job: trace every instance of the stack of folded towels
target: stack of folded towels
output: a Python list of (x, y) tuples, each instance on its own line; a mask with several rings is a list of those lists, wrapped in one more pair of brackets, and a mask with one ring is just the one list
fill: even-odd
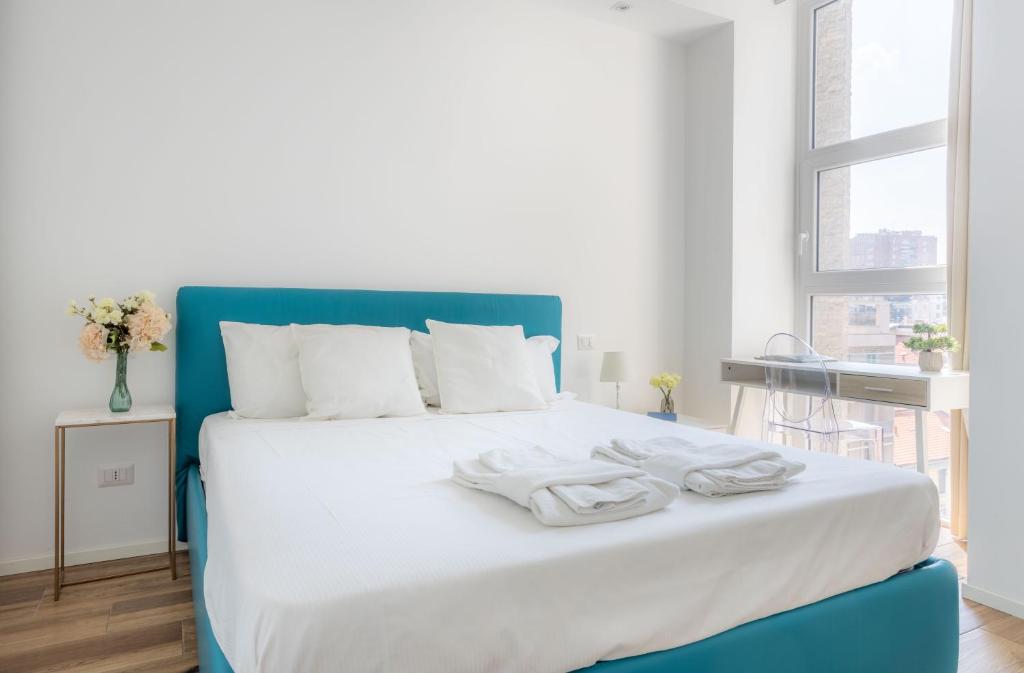
[(699, 447), (679, 437), (664, 437), (648, 440), (614, 439), (610, 446), (598, 446), (592, 452), (593, 457), (640, 469), (653, 476), (673, 483), (682, 489), (713, 497), (782, 488), (789, 479), (806, 469), (804, 464), (783, 459), (779, 453), (754, 446), (735, 444), (723, 444)]
[(480, 454), (476, 459), (455, 461), (452, 479), (460, 485), (502, 495), (529, 509), (541, 523), (551, 526), (571, 526), (620, 520), (660, 510), (672, 502), (680, 491), (676, 485), (648, 474), (640, 467), (600, 460), (572, 461), (561, 459), (540, 447), (519, 450), (497, 449)]

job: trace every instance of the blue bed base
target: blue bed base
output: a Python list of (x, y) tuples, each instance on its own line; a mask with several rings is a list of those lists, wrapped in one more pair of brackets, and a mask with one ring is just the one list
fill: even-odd
[[(186, 287), (178, 292), (176, 401), (179, 425), (177, 479), (179, 536), (189, 542), (199, 665), (201, 673), (233, 673), (211, 630), (204, 598), (204, 571), (207, 558), (207, 518), (204, 489), (199, 477), (197, 444), (199, 426), (205, 416), (230, 408), (224, 359), (217, 321), (232, 320), (269, 324), (312, 323), (399, 325), (422, 329), (424, 318), (483, 324), (523, 324), (527, 335), (551, 334), (561, 338), (561, 304), (557, 297), (439, 293)], [(701, 641), (674, 649), (596, 664), (583, 670), (592, 673), (953, 673), (958, 669), (958, 577), (951, 563), (930, 558), (913, 569), (882, 582), (740, 626)], [(557, 377), (560, 352), (554, 354)]]

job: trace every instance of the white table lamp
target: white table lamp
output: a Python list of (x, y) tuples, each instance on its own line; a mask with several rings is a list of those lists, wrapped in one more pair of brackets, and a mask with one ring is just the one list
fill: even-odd
[(614, 382), (616, 385), (616, 409), (620, 409), (620, 388), (621, 382), (629, 380), (630, 374), (625, 352), (604, 352), (600, 376), (600, 382)]

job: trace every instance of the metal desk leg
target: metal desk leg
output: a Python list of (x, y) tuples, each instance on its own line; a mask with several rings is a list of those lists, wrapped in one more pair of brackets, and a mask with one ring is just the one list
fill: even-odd
[(54, 546), (54, 601), (58, 600), (60, 591), (60, 549), (59, 545), (60, 541), (60, 487), (61, 480), (60, 469), (60, 428), (55, 427), (54, 432)]
[(927, 430), (925, 414), (925, 410), (917, 409), (915, 413), (916, 447), (916, 459), (918, 472), (923, 474), (927, 473)]
[(739, 384), (738, 389), (737, 396), (733, 411), (727, 431), (730, 434), (735, 435), (737, 426), (741, 413), (744, 396), (745, 386)]
[(168, 420), (168, 546), (169, 564), (172, 580), (176, 579), (175, 528), (175, 490), (174, 486), (175, 466), (175, 420)]
[(65, 567), (66, 563), (65, 550), (66, 508), (66, 428), (62, 427), (60, 433), (60, 470), (61, 478), (60, 503), (60, 585), (64, 586)]

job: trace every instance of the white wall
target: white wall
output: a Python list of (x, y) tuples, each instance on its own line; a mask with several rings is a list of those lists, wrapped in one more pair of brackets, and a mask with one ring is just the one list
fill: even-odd
[[(269, 1), (6, 0), (0, 7), (0, 270), (7, 327), (0, 338), (0, 572), (45, 565), (52, 548), (52, 420), (59, 409), (106, 404), (114, 366), (89, 364), (74, 349), (79, 322), (61, 314), (67, 299), (153, 289), (168, 309), (180, 284), (211, 284), (556, 293), (564, 299), (564, 384), (593, 400), (611, 402), (612, 386), (596, 384), (599, 353), (576, 353), (571, 343), (578, 332), (597, 333), (599, 350), (627, 349), (634, 358), (639, 380), (624, 387), (625, 404), (634, 409), (652, 408), (657, 399), (644, 381), (651, 371), (681, 369), (682, 242), (683, 48), (516, 0)], [(164, 511), (161, 433), (156, 427), (71, 432), (69, 552), (160, 541)], [(137, 404), (173, 400), (173, 345), (170, 353), (139, 356), (129, 364), (129, 383)], [(95, 466), (121, 459), (136, 462), (135, 486), (97, 490)]]
[[(748, 7), (743, 19), (736, 22), (735, 87), (734, 190), (732, 354), (745, 358), (763, 351), (766, 340), (775, 332), (795, 330), (795, 220), (796, 32), (796, 1), (777, 5), (767, 2), (757, 2)], [(762, 397), (759, 391), (750, 391), (737, 432), (749, 436), (760, 436)]]
[[(796, 1), (777, 5), (767, 0), (677, 0), (685, 5), (730, 19), (732, 30), (732, 98), (721, 119), (732, 119), (731, 138), (716, 124), (712, 135), (690, 141), (708, 145), (710, 154), (731, 154), (731, 204), (723, 206), (724, 180), (711, 191), (687, 190), (687, 261), (700, 260), (701, 267), (687, 270), (687, 337), (683, 367), (691, 376), (687, 384), (684, 411), (723, 422), (729, 414), (728, 392), (722, 393), (717, 358), (723, 355), (750, 356), (763, 350), (764, 343), (774, 332), (794, 330), (795, 234), (794, 208), (796, 61)], [(757, 394), (748, 395), (739, 429), (740, 434), (759, 436), (761, 404)], [(728, 236), (701, 231), (701, 216), (713, 209), (716, 221), (730, 211), (731, 229)], [(719, 303), (724, 285), (729, 285), (728, 303), (705, 309), (708, 299), (694, 299), (695, 292), (710, 292)], [(688, 111), (717, 104), (694, 101), (693, 95), (703, 95), (699, 87), (691, 85)], [(707, 48), (705, 38), (689, 45), (691, 58), (700, 58)], [(688, 186), (692, 184), (694, 164), (687, 162)], [(707, 322), (707, 332), (700, 335), (701, 321)], [(692, 77), (697, 68), (691, 65), (687, 71)]]
[(1020, 64), (1024, 61), (1024, 45), (1019, 38), (1019, 26), (1024, 24), (1024, 4), (1002, 0), (975, 0), (971, 168), (971, 217), (969, 239), (971, 386), (969, 480), (970, 567), (963, 594), (1024, 618), (1024, 491), (1019, 480), (1024, 473), (1024, 451), (1020, 437), (1020, 383), (1024, 378), (1024, 361), (1015, 356), (1014, 336), (1024, 332), (1024, 313), (1016, 300), (1024, 281), (1020, 256), (1024, 246), (1024, 201), (1020, 187), (1024, 177), (1024, 139), (1019, 128), (1024, 112), (1024, 93), (1018, 85)]
[(766, 340), (778, 330), (792, 330), (794, 326), (793, 301), (795, 289), (795, 231), (794, 202), (796, 99), (796, 1), (777, 5), (759, 0), (755, 3), (747, 2), (747, 10), (735, 25), (734, 124), (733, 289), (733, 352), (745, 356), (762, 351)]
[(721, 422), (727, 420), (730, 396), (728, 387), (718, 383), (720, 358), (732, 355), (733, 157), (733, 27), (730, 23), (688, 44), (686, 55), (685, 138), (686, 154), (685, 177), (684, 308), (682, 409), (686, 414)]

